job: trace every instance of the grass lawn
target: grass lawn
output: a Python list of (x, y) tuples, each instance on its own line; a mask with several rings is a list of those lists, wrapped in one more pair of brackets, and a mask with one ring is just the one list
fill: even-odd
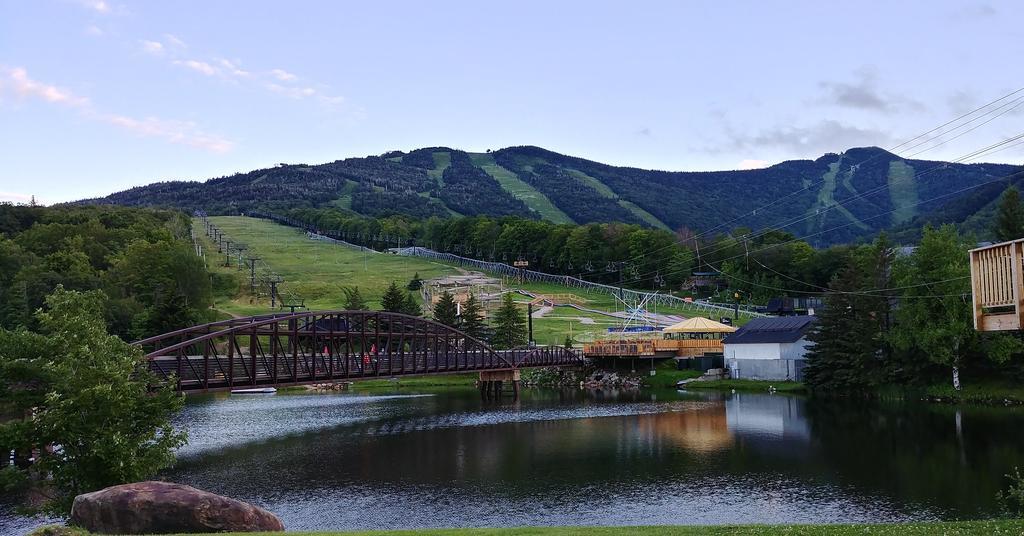
[(479, 376), (477, 373), (460, 373), (456, 374), (442, 374), (426, 376), (402, 377), (357, 381), (352, 384), (352, 391), (373, 390), (384, 390), (408, 388), (441, 387), (473, 387)]
[[(307, 239), (302, 231), (261, 219), (241, 217), (214, 217), (210, 220), (232, 239), (243, 242), (268, 265), (286, 280), (280, 286), (282, 293), (290, 292), (304, 299), (309, 309), (339, 309), (343, 302), (342, 286), (358, 286), (372, 308), (379, 308), (379, 299), (388, 285), (395, 280), (403, 286), (418, 272), (423, 280), (458, 272), (455, 268), (420, 258), (399, 256), (381, 253), (366, 253), (329, 243)], [(223, 264), (224, 259), (216, 254), (216, 247), (200, 232), (206, 242), (207, 260), (215, 272), (235, 275), (238, 279), (239, 289), (231, 299), (218, 301), (216, 308), (239, 316), (269, 312), (269, 300), (265, 297), (255, 303), (250, 303), (247, 272), (215, 265)]]
[(1024, 403), (1024, 385), (1017, 383), (1012, 383), (988, 381), (971, 381), (967, 378), (963, 378), (961, 391), (956, 391), (952, 386), (951, 382), (939, 385), (933, 385), (926, 388), (924, 394), (931, 399), (943, 401), (994, 404), (1013, 403), (1017, 404)]
[(731, 390), (751, 392), (767, 392), (771, 386), (778, 392), (800, 393), (806, 391), (805, 387), (802, 383), (790, 381), (753, 380), (739, 379), (728, 379), (726, 380), (717, 380), (697, 382), (692, 382), (687, 385), (687, 389), (704, 389)]
[[(749, 536), (772, 535), (805, 536), (900, 535), (942, 535), (946, 536), (1017, 535), (1024, 534), (1024, 520), (985, 520), (980, 521), (911, 523), (901, 524), (811, 525), (740, 525), (692, 526), (612, 527), (531, 527), (509, 528), (453, 529), (432, 529), (389, 531), (305, 532), (289, 532), (285, 534), (297, 536), (474, 536), (718, 536)], [(32, 532), (29, 536), (62, 535), (86, 536), (87, 532), (45, 532), (43, 527)], [(271, 533), (244, 533), (261, 536)]]

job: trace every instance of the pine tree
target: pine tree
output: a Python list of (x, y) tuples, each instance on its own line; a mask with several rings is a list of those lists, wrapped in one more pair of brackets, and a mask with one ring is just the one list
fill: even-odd
[(503, 297), (502, 305), (494, 314), (494, 326), (495, 332), (492, 338), (492, 346), (497, 349), (510, 349), (527, 343), (527, 336), (526, 319), (515, 303), (511, 293), (506, 293)]
[(1011, 186), (1004, 191), (1001, 197), (994, 225), (993, 232), (998, 241), (1006, 241), (1024, 238), (1024, 207), (1021, 203), (1019, 190), (1015, 186)]
[(345, 296), (344, 309), (353, 311), (360, 310), (367, 310), (367, 305), (358, 287), (343, 287), (342, 290)]
[(833, 280), (830, 286), (835, 292), (827, 295), (824, 309), (818, 313), (818, 319), (808, 338), (814, 344), (808, 351), (804, 377), (805, 383), (813, 389), (825, 391), (859, 391), (872, 384), (875, 360), (875, 349), (870, 337), (865, 337), (867, 313), (852, 293), (862, 287), (859, 271), (856, 266), (849, 266), (841, 271)]
[(415, 293), (409, 293), (407, 292), (403, 301), (403, 306), (402, 313), (412, 316), (420, 316), (423, 312), (420, 302)]
[(416, 272), (413, 277), (408, 284), (407, 287), (408, 290), (413, 291), (420, 290), (422, 287), (422, 280), (418, 272)]
[(381, 299), (381, 306), (384, 311), (403, 313), (408, 309), (406, 293), (399, 288), (397, 284), (393, 281), (386, 290)]
[(485, 325), (481, 306), (475, 295), (471, 293), (463, 305), (460, 326), (462, 331), (471, 337), (481, 339), (485, 336), (486, 332), (486, 325)]
[(458, 308), (453, 296), (447, 291), (444, 291), (439, 300), (433, 309), (433, 317), (435, 321), (453, 327), (457, 327), (458, 321)]
[(872, 246), (864, 246), (855, 253), (849, 265), (838, 272), (829, 287), (835, 292), (826, 295), (826, 307), (818, 313), (818, 321), (807, 339), (815, 343), (808, 352), (804, 381), (814, 389), (838, 392), (851, 392), (862, 391), (884, 380), (882, 359), (888, 347), (885, 335), (888, 328), (889, 298), (883, 293), (864, 291), (889, 288), (893, 250), (883, 233)]

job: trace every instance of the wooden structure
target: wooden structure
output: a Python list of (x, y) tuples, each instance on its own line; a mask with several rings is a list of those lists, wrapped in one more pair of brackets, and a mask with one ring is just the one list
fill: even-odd
[(722, 353), (724, 349), (722, 340), (726, 335), (735, 332), (737, 328), (701, 317), (694, 317), (663, 329), (664, 338), (657, 342), (656, 346), (660, 346), (659, 350), (665, 350), (674, 351), (676, 357), (699, 357), (709, 353)]
[(1024, 289), (1024, 276), (1022, 266), (1024, 239), (1020, 239), (970, 250), (973, 316), (975, 329), (981, 331), (1021, 330), (1024, 325)]
[(459, 330), (422, 318), (382, 311), (311, 311), (299, 313), (283, 313), (232, 319), (200, 325), (134, 342), (144, 350), (150, 371), (182, 392), (198, 392), (325, 383), (373, 378), (464, 372), (495, 373), (481, 376), (481, 382), (518, 381), (518, 369), (533, 367), (582, 365), (584, 360), (578, 352), (558, 346), (535, 346), (498, 351)]
[(701, 317), (693, 317), (666, 328), (659, 332), (638, 332), (627, 338), (625, 334), (620, 334), (618, 339), (599, 340), (584, 345), (584, 353), (585, 357), (651, 358), (700, 357), (706, 354), (723, 353), (722, 339), (730, 333), (735, 332), (737, 328)]

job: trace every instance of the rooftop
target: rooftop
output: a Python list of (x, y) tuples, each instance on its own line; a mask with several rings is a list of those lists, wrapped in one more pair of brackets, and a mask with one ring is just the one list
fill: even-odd
[(722, 343), (727, 344), (789, 343), (795, 342), (804, 336), (811, 325), (817, 318), (811, 316), (790, 316), (786, 317), (778, 317), (756, 318), (752, 320), (735, 332), (725, 337)]

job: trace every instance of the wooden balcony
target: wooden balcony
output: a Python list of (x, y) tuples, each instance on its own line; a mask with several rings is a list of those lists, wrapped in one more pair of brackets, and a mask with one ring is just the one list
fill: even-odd
[(994, 331), (1021, 330), (1024, 323), (1024, 304), (1021, 299), (1024, 295), (1024, 270), (1022, 266), (1024, 239), (1011, 241), (971, 250), (970, 255), (974, 326), (977, 331)]

